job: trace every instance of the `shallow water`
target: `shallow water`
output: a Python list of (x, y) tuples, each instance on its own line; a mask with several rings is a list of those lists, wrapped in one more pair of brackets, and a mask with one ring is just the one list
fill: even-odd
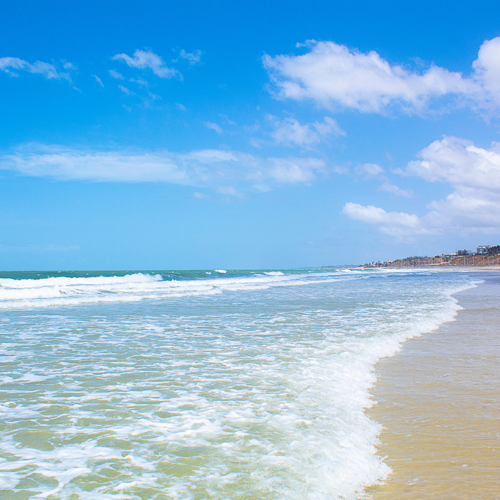
[(386, 462), (394, 470), (386, 485), (371, 489), (375, 500), (438, 498), (443, 499), (478, 499), (491, 500), (500, 498), (500, 329), (500, 275), (480, 275), (486, 283), (456, 295), (464, 309), (459, 311), (456, 322), (445, 324), (435, 333), (407, 342), (398, 356), (381, 361), (377, 366), (379, 380), (372, 392), (378, 403), (368, 413), (387, 428), (381, 433), (380, 455), (388, 455)]
[(361, 498), (364, 487), (386, 478), (390, 470), (375, 453), (380, 425), (366, 416), (365, 410), (371, 403), (368, 388), (374, 384), (373, 366), (380, 357), (394, 354), (404, 339), (432, 329), (453, 318), (458, 307), (451, 294), (473, 285), (470, 278), (462, 273), (351, 271), (218, 271), (174, 273), (89, 273), (4, 275), (0, 280), (1, 333), (0, 414), (0, 497), (5, 498), (249, 499), (280, 498), (312, 499)]

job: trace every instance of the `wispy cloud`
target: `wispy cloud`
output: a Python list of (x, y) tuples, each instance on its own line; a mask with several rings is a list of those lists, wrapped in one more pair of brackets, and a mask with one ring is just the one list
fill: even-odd
[(169, 79), (175, 77), (182, 79), (182, 75), (178, 70), (166, 66), (162, 58), (156, 54), (150, 51), (136, 50), (133, 57), (126, 54), (118, 54), (112, 57), (112, 59), (124, 62), (130, 67), (142, 69), (150, 69), (153, 73), (161, 78), (165, 78)]
[(312, 158), (295, 158), (291, 159), (285, 158), (269, 158), (273, 165), (270, 172), (271, 174), (278, 182), (294, 184), (301, 183), (310, 183), (316, 179), (316, 174), (319, 172), (326, 172), (324, 160)]
[(273, 116), (268, 115), (268, 119), (272, 122), (274, 129), (271, 134), (276, 143), (288, 146), (298, 146), (307, 147), (321, 142), (325, 140), (330, 136), (336, 137), (341, 135), (345, 136), (346, 134), (339, 126), (337, 122), (332, 118), (326, 116), (322, 122), (307, 123), (302, 126), (296, 118), (287, 118), (280, 120)]
[(188, 52), (184, 49), (180, 49), (179, 56), (181, 59), (185, 59), (192, 65), (199, 63), (200, 63), (201, 59), (202, 51), (200, 50), (196, 50), (192, 52)]
[(228, 196), (241, 198), (245, 196), (242, 192), (236, 189), (232, 186), (223, 186), (219, 188), (218, 187), (217, 191), (222, 194)]
[(415, 196), (414, 192), (410, 189), (402, 189), (395, 185), (388, 182), (382, 184), (379, 188), (379, 190), (388, 192), (393, 194), (394, 195), (399, 197), (414, 198)]
[(134, 92), (127, 88), (122, 85), (118, 85), (118, 88), (127, 95), (130, 96), (135, 94)]
[(56, 146), (26, 145), (14, 152), (0, 157), (0, 168), (13, 170), (27, 176), (46, 177), (61, 180), (76, 180), (100, 182), (165, 182), (175, 184), (206, 187), (230, 194), (232, 188), (237, 191), (252, 190), (265, 191), (275, 186), (287, 184), (309, 183), (315, 180), (318, 174), (326, 172), (326, 165), (323, 160), (315, 158), (264, 158), (240, 152), (212, 149), (198, 150), (185, 154), (174, 153), (166, 151), (146, 152), (109, 152), (87, 151)]
[(142, 87), (148, 87), (149, 83), (145, 79), (141, 78), (136, 78), (138, 79), (131, 78), (130, 81), (137, 84)]
[(277, 97), (298, 100), (310, 99), (327, 108), (343, 107), (356, 109), (363, 112), (385, 113), (390, 107), (397, 106), (406, 113), (421, 112), (427, 109), (430, 99), (448, 95), (457, 96), (468, 101), (478, 108), (499, 107), (500, 101), (500, 37), (484, 42), (479, 51), (477, 60), (472, 64), (473, 71), (470, 77), (433, 65), (421, 73), (409, 70), (399, 65), (393, 65), (374, 51), (364, 53), (330, 41), (312, 41), (297, 45), (310, 50), (304, 55), (278, 55), (274, 57), (266, 54), (263, 58), (263, 63), (277, 89)]
[(101, 79), (96, 75), (92, 75), (92, 76), (101, 87), (104, 87), (104, 85)]
[[(63, 79), (71, 81), (71, 75), (66, 71), (64, 72), (58, 71), (56, 67), (52, 64), (40, 61), (36, 61), (35, 63), (31, 63), (16, 57), (2, 57), (0, 60), (0, 70), (12, 76), (17, 77), (19, 71), (26, 71), (33, 74), (39, 74), (48, 79)], [(64, 69), (70, 70), (75, 69), (75, 66), (69, 62), (65, 62), (63, 65)]]
[(203, 125), (209, 129), (214, 130), (217, 134), (222, 135), (223, 131), (221, 127), (215, 123), (206, 121), (202, 123), (205, 124)]
[(112, 69), (110, 69), (109, 72), (110, 76), (116, 79), (124, 80), (124, 76), (120, 73)]
[(225, 123), (229, 124), (230, 125), (236, 125), (236, 122), (230, 119), (227, 115), (219, 113), (219, 115)]
[(373, 163), (367, 163), (358, 166), (354, 169), (357, 174), (362, 176), (366, 180), (371, 180), (369, 179), (379, 178), (383, 176), (385, 172), (383, 168), (377, 164)]

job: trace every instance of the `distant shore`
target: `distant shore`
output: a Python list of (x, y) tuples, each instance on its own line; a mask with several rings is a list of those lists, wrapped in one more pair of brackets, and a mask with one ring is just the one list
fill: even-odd
[[(443, 324), (438, 330), (407, 341), (395, 357), (381, 360), (376, 367), (378, 381), (372, 392), (377, 404), (368, 411), (369, 415), (384, 426), (378, 452), (393, 471), (386, 484), (370, 488), (368, 492), (374, 500), (391, 500), (433, 498), (462, 500), (499, 498), (500, 480), (498, 473), (500, 466), (500, 401), (498, 390), (500, 383), (500, 278), (495, 272), (480, 278), (485, 283), (455, 295), (463, 309), (459, 311), (455, 322)], [(486, 271), (472, 268), (467, 272)]]
[(453, 271), (480, 272), (488, 272), (492, 271), (494, 272), (500, 270), (500, 264), (480, 266), (481, 265), (459, 265), (455, 266), (443, 265), (435, 264), (437, 265), (426, 265), (406, 267), (395, 267), (386, 266), (388, 267), (362, 266), (357, 267), (360, 269), (370, 269), (374, 268), (393, 269), (436, 269)]
[(497, 266), (500, 266), (500, 245), (493, 247), (487, 247), (492, 254), (482, 254), (478, 253), (474, 254), (466, 251), (462, 251), (457, 254), (437, 256), (433, 257), (422, 257), (416, 256), (393, 260), (381, 261), (366, 263), (359, 267), (370, 268), (408, 268), (431, 267), (442, 267), (446, 268), (463, 267), (485, 267), (489, 268)]

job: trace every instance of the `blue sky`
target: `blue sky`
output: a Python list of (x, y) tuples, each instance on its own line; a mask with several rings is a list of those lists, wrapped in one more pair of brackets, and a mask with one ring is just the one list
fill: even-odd
[(83, 269), (278, 268), (364, 262), (420, 254), (435, 254), (500, 242), (500, 151), (499, 139), (500, 76), (500, 7), (498, 2), (331, 2), (112, 2), (17, 2), (4, 4), (0, 21), (0, 270)]

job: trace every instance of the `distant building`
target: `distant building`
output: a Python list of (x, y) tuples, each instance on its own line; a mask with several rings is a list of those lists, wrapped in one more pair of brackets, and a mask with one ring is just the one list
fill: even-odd
[(478, 246), (477, 249), (476, 254), (480, 255), (484, 255), (488, 254), (488, 251), (491, 246)]

